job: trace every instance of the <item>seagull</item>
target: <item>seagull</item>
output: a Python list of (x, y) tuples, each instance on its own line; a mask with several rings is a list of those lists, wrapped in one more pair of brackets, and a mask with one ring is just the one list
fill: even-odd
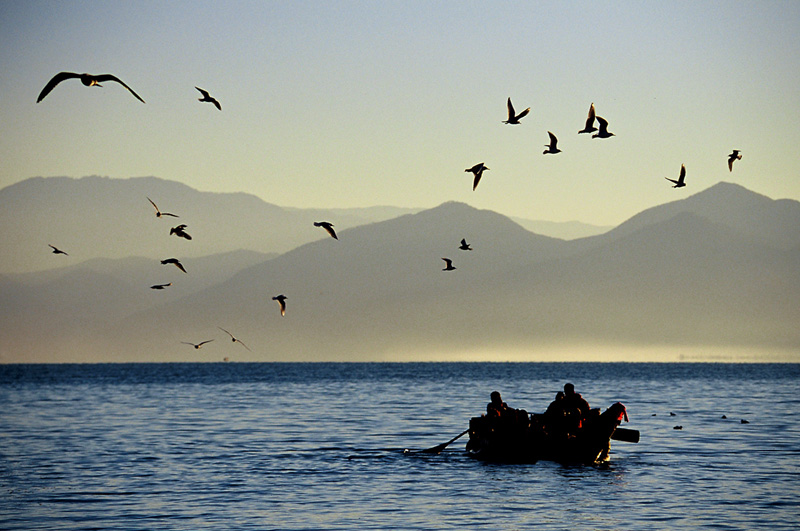
[(579, 134), (584, 133), (590, 133), (598, 130), (594, 125), (595, 118), (595, 109), (593, 103), (592, 103), (589, 110), (587, 119), (583, 130), (578, 131)]
[(166, 288), (167, 287), (171, 286), (171, 283), (166, 283), (168, 284), (159, 284), (151, 286), (150, 285), (150, 289), (157, 290), (162, 290)]
[(68, 79), (79, 78), (82, 84), (88, 87), (93, 86), (101, 87), (100, 83), (108, 81), (113, 81), (120, 84), (130, 91), (133, 96), (143, 103), (145, 103), (143, 99), (136, 94), (130, 87), (114, 75), (108, 74), (94, 75), (85, 73), (80, 74), (69, 72), (60, 72), (51, 79), (42, 90), (38, 96), (37, 103), (41, 101), (61, 82)]
[(512, 103), (509, 96), (507, 101), (508, 115), (508, 119), (502, 122), (502, 123), (514, 125), (520, 123), (519, 120), (528, 114), (530, 110), (530, 107), (522, 111), (518, 114), (516, 114)]
[(285, 300), (288, 298), (284, 295), (282, 294), (271, 298), (274, 300), (279, 301), (281, 314), (283, 317), (285, 314), (286, 309), (286, 305)]
[(473, 191), (475, 190), (482, 176), (483, 171), (490, 169), (485, 166), (483, 162), (478, 164), (477, 164), (470, 168), (463, 170), (466, 172), (472, 172), (474, 175), (473, 187)]
[(460, 244), (459, 249), (469, 251), (473, 250), (472, 249), (465, 239), (462, 239), (461, 242), (461, 246)]
[(236, 342), (240, 343), (243, 347), (250, 351), (249, 347), (248, 347), (241, 341), (228, 331), (223, 328), (219, 327), (218, 328), (228, 334), (231, 338), (232, 342), (236, 343)]
[(741, 160), (742, 156), (740, 152), (740, 150), (733, 150), (731, 154), (728, 157), (728, 161), (729, 171), (732, 172), (732, 170), (733, 164), (735, 160)]
[(197, 344), (196, 344), (189, 342), (182, 342), (180, 343), (190, 345), (192, 346), (196, 349), (200, 349), (204, 344), (214, 341), (213, 339), (201, 342)]
[(148, 197), (148, 201), (152, 204), (156, 211), (156, 217), (159, 218), (162, 216), (165, 216), (180, 217), (174, 214), (165, 212), (161, 212), (160, 210), (154, 202)]
[(556, 137), (552, 132), (548, 131), (550, 139), (550, 144), (544, 146), (549, 149), (544, 150), (542, 154), (556, 154), (562, 151), (556, 147), (558, 141)]
[(170, 235), (174, 234), (185, 239), (190, 240), (193, 238), (187, 233), (183, 230), (188, 226), (185, 224), (181, 224), (177, 226), (170, 229)]
[(324, 221), (319, 222), (315, 222), (312, 224), (316, 227), (321, 227), (325, 229), (329, 234), (334, 239), (338, 240), (338, 237), (335, 232), (333, 228), (334, 225), (332, 223)]
[(675, 183), (673, 188), (677, 188), (686, 186), (685, 181), (686, 170), (684, 164), (682, 164), (680, 174), (678, 180), (671, 179), (664, 177), (669, 181)]
[(214, 98), (205, 90), (198, 87), (194, 87), (202, 94), (203, 97), (198, 99), (198, 101), (211, 103), (215, 105), (217, 109), (221, 111), (221, 106), (219, 102)]
[(181, 263), (178, 259), (174, 258), (168, 258), (170, 259), (161, 260), (161, 265), (173, 264), (186, 274), (186, 271)]
[(441, 259), (445, 261), (446, 267), (441, 271), (451, 271), (456, 269), (456, 267), (452, 265), (452, 260), (447, 258), (443, 258)]
[(598, 133), (592, 135), (592, 138), (607, 138), (616, 135), (607, 131), (608, 123), (604, 118), (598, 116), (596, 118), (600, 126)]
[(68, 256), (68, 253), (65, 252), (50, 244), (47, 244), (53, 249), (52, 253), (55, 254), (62, 254)]

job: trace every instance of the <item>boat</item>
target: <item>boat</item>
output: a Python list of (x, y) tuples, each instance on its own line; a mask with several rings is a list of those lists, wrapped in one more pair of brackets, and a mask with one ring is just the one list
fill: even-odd
[(500, 416), (486, 416), (474, 417), (470, 420), (466, 450), (470, 456), (480, 460), (498, 462), (534, 463), (540, 459), (568, 464), (598, 464), (609, 460), (610, 443), (611, 439), (629, 442), (639, 442), (639, 431), (618, 427), (623, 420), (628, 421), (626, 407), (621, 402), (616, 402), (603, 412), (597, 407), (581, 418), (572, 418), (568, 415), (555, 417), (547, 413), (530, 415), (523, 409), (509, 409)]

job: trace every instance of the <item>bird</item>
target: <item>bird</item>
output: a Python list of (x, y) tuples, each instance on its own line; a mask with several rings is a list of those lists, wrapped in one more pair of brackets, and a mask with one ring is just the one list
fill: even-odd
[(733, 164), (735, 160), (741, 160), (742, 156), (740, 152), (740, 150), (733, 150), (731, 154), (728, 157), (728, 161), (729, 171), (732, 172), (732, 170)]
[(312, 224), (316, 227), (321, 227), (325, 229), (332, 238), (338, 240), (338, 237), (335, 232), (333, 228), (334, 225), (332, 223), (324, 221), (319, 222), (315, 222)]
[(194, 87), (202, 94), (203, 97), (198, 99), (198, 101), (211, 103), (215, 105), (217, 109), (221, 111), (221, 106), (219, 102), (214, 98), (205, 90), (198, 87)]
[(674, 430), (682, 430), (683, 428), (683, 426), (682, 425), (678, 425), (673, 427)]
[(161, 265), (173, 264), (186, 274), (186, 271), (184, 267), (178, 259), (174, 258), (168, 258), (170, 259), (161, 260)]
[(598, 132), (598, 133), (592, 135), (592, 138), (608, 138), (615, 135), (607, 131), (608, 123), (604, 118), (597, 116), (596, 118), (600, 126)]
[(68, 256), (68, 253), (64, 252), (66, 251), (61, 250), (54, 246), (50, 244), (47, 244), (53, 249), (52, 253), (55, 254), (62, 254)]
[(274, 300), (279, 301), (281, 314), (283, 317), (285, 314), (286, 309), (286, 305), (285, 300), (288, 298), (284, 295), (282, 294), (271, 298)]
[(489, 170), (489, 168), (485, 166), (483, 162), (482, 162), (464, 170), (466, 172), (470, 172), (474, 174), (473, 187), (473, 191), (475, 190), (482, 176), (482, 174), (485, 170)]
[(239, 343), (245, 348), (249, 351), (250, 351), (249, 347), (248, 347), (240, 340), (234, 336), (230, 332), (225, 329), (221, 327), (217, 327), (221, 330), (228, 334), (231, 338), (232, 342), (236, 343), (238, 342)]
[(552, 132), (548, 131), (549, 137), (550, 137), (550, 141), (549, 145), (545, 145), (548, 149), (544, 150), (542, 154), (556, 154), (561, 152), (561, 150), (557, 148), (557, 143), (558, 141), (556, 137)]
[(741, 419), (740, 422), (742, 424), (749, 424), (749, 421), (745, 419)]
[(195, 349), (199, 349), (205, 344), (214, 341), (212, 338), (211, 340), (209, 340), (203, 341), (197, 344), (192, 343), (190, 342), (186, 342), (182, 341), (181, 343), (193, 346)]
[(149, 197), (147, 197), (148, 201), (152, 204), (156, 211), (156, 217), (159, 218), (163, 216), (167, 216), (178, 217), (180, 216), (174, 214), (165, 212), (161, 212), (159, 208), (157, 206)]
[(686, 186), (685, 181), (686, 170), (684, 164), (682, 164), (680, 174), (678, 180), (671, 179), (664, 177), (669, 181), (675, 183), (673, 188), (677, 188)]
[(589, 110), (585, 125), (583, 130), (578, 131), (579, 134), (584, 133), (590, 133), (598, 130), (594, 127), (595, 115), (595, 109), (593, 103), (592, 103)]
[(108, 81), (113, 81), (120, 84), (130, 91), (133, 96), (143, 103), (146, 103), (140, 96), (121, 80), (112, 74), (104, 74), (96, 75), (85, 73), (79, 74), (71, 72), (60, 72), (51, 79), (42, 90), (38, 96), (37, 103), (41, 102), (60, 82), (69, 79), (78, 78), (82, 84), (88, 87), (94, 86), (103, 87), (100, 83)]
[(443, 271), (451, 271), (456, 269), (456, 267), (452, 265), (452, 260), (447, 258), (442, 258), (442, 260), (444, 260), (446, 265), (444, 269), (441, 270)]
[(177, 226), (170, 229), (170, 235), (175, 234), (176, 236), (184, 238), (188, 240), (193, 239), (184, 229), (188, 226), (185, 224), (181, 224)]
[(528, 114), (530, 110), (530, 107), (522, 111), (518, 114), (516, 114), (512, 103), (510, 97), (509, 97), (507, 101), (508, 115), (508, 119), (502, 122), (502, 123), (514, 125), (520, 123), (519, 120)]
[(162, 290), (166, 288), (167, 287), (171, 286), (171, 283), (166, 283), (168, 284), (158, 284), (150, 286), (150, 289), (157, 290)]
[(472, 249), (465, 239), (462, 239), (461, 242), (461, 246), (460, 244), (459, 249), (467, 251), (471, 251)]

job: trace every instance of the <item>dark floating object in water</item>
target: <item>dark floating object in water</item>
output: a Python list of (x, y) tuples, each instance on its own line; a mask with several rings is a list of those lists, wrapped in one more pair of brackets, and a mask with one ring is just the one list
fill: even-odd
[(598, 130), (594, 125), (595, 118), (595, 109), (593, 103), (592, 103), (589, 110), (587, 119), (583, 130), (578, 131), (579, 134), (584, 133), (590, 133)]
[(156, 217), (159, 218), (163, 216), (180, 217), (174, 214), (165, 212), (161, 212), (160, 210), (154, 202), (148, 197), (148, 201), (152, 204), (156, 211)]
[(214, 98), (205, 90), (198, 87), (194, 87), (203, 95), (198, 101), (211, 103), (215, 105), (217, 109), (221, 111), (221, 106), (219, 102)]
[(678, 180), (671, 179), (665, 177), (666, 180), (670, 181), (674, 184), (673, 188), (678, 188), (686, 186), (685, 181), (686, 172), (685, 165), (682, 163), (680, 173)]
[(673, 412), (670, 412), (669, 415), (671, 416), (675, 416), (677, 415)]
[(114, 75), (108, 74), (94, 75), (86, 73), (80, 74), (69, 72), (60, 72), (51, 79), (42, 90), (38, 96), (37, 103), (41, 101), (61, 82), (68, 79), (78, 78), (82, 84), (88, 87), (93, 86), (103, 87), (100, 83), (108, 81), (113, 81), (118, 83), (125, 87), (135, 97), (143, 103), (145, 103), (143, 99), (126, 84)]
[(172, 264), (179, 268), (179, 269), (185, 273), (186, 273), (186, 271), (184, 267), (178, 259), (174, 258), (168, 258), (170, 259), (161, 260), (161, 264), (164, 265)]
[(446, 265), (444, 269), (441, 270), (443, 271), (451, 271), (456, 269), (456, 267), (452, 265), (452, 260), (447, 258), (442, 258), (442, 260), (444, 260)]
[(679, 426), (674, 426), (673, 429), (676, 430), (682, 430), (683, 428), (683, 426), (681, 425), (677, 425)]
[(732, 172), (732, 170), (733, 164), (735, 160), (741, 160), (742, 156), (740, 152), (740, 150), (733, 150), (731, 154), (728, 157), (728, 161), (729, 171)]
[(196, 344), (189, 342), (181, 342), (181, 343), (193, 346), (195, 349), (199, 349), (205, 344), (214, 341), (212, 338), (211, 340), (207, 340)]
[(721, 417), (721, 419), (727, 419), (727, 416), (723, 414)]
[(325, 229), (332, 238), (338, 240), (338, 237), (335, 232), (333, 223), (322, 221), (320, 222), (315, 222), (312, 224), (316, 227), (321, 227)]
[(150, 289), (157, 290), (162, 290), (166, 288), (167, 287), (171, 286), (171, 283), (168, 283), (164, 284), (159, 284), (150, 286)]
[(743, 424), (750, 424), (748, 423), (750, 422), (745, 419), (741, 419), (740, 423)]
[(47, 244), (53, 249), (52, 253), (55, 254), (62, 254), (68, 256), (68, 253), (64, 252), (66, 251), (61, 250), (54, 246), (50, 244)]
[(483, 162), (482, 162), (464, 170), (466, 172), (470, 172), (474, 174), (473, 191), (475, 190), (481, 178), (484, 171), (489, 170), (489, 168), (485, 166)]
[(508, 119), (502, 122), (502, 123), (514, 125), (519, 124), (519, 120), (525, 116), (530, 112), (530, 107), (522, 111), (518, 114), (516, 114), (512, 103), (510, 97), (509, 97), (507, 101)]
[(556, 136), (552, 132), (548, 131), (548, 134), (550, 138), (550, 143), (544, 147), (548, 148), (542, 152), (545, 154), (556, 154), (561, 152), (561, 150), (557, 148), (557, 143), (558, 141)]
[(459, 248), (461, 250), (470, 251), (472, 250), (471, 246), (467, 243), (465, 239), (462, 239)]
[(272, 300), (275, 300), (279, 302), (281, 315), (284, 316), (286, 311), (286, 304), (285, 302), (288, 297), (286, 297), (286, 296), (282, 294), (277, 296), (272, 297)]
[(609, 132), (607, 128), (608, 128), (608, 122), (604, 118), (597, 116), (596, 118), (600, 126), (598, 132), (591, 137), (594, 138), (608, 138), (614, 136), (614, 134)]

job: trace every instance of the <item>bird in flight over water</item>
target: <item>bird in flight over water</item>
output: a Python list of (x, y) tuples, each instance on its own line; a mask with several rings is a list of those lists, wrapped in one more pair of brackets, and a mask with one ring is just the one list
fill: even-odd
[(597, 116), (596, 118), (600, 126), (598, 133), (592, 135), (592, 138), (608, 138), (615, 135), (609, 132), (607, 128), (608, 128), (608, 122), (604, 118)]
[(445, 268), (441, 270), (444, 271), (451, 271), (456, 269), (456, 267), (452, 265), (452, 260), (447, 258), (443, 258), (441, 259), (445, 261)]
[(53, 249), (52, 253), (55, 254), (62, 254), (68, 256), (68, 253), (65, 252), (50, 244), (47, 245)]
[(460, 244), (459, 249), (469, 251), (473, 250), (472, 249), (465, 239), (462, 239), (461, 242), (461, 246)]
[(728, 157), (728, 161), (729, 171), (732, 172), (732, 170), (733, 164), (735, 160), (741, 160), (742, 156), (740, 152), (740, 150), (733, 150), (731, 154)]
[(150, 286), (150, 289), (157, 290), (162, 290), (166, 288), (167, 287), (171, 286), (171, 283), (168, 283), (164, 284), (158, 284)]
[(684, 163), (681, 166), (680, 174), (678, 180), (676, 180), (665, 177), (668, 181), (675, 183), (673, 188), (677, 188), (686, 186), (685, 181), (686, 169)]
[(482, 174), (485, 170), (489, 170), (489, 168), (485, 166), (483, 162), (482, 162), (464, 170), (466, 172), (470, 172), (474, 174), (473, 187), (473, 191), (475, 190), (480, 180), (481, 180)]
[(94, 75), (86, 73), (80, 74), (69, 72), (60, 72), (51, 79), (42, 90), (38, 96), (37, 103), (42, 101), (59, 83), (65, 80), (76, 78), (80, 80), (82, 84), (88, 87), (95, 86), (102, 87), (101, 83), (108, 81), (113, 81), (118, 83), (125, 87), (136, 98), (143, 103), (145, 103), (141, 97), (120, 79), (113, 75), (109, 74)]
[(332, 238), (338, 240), (338, 237), (333, 229), (334, 225), (332, 223), (324, 221), (319, 222), (315, 222), (312, 224), (316, 227), (321, 227), (325, 229)]
[(249, 351), (250, 351), (249, 347), (246, 345), (240, 340), (234, 336), (230, 332), (225, 329), (221, 327), (217, 327), (223, 331), (231, 337), (231, 341), (235, 343), (239, 343), (245, 348)]
[(215, 105), (217, 109), (221, 111), (221, 106), (219, 102), (214, 98), (205, 90), (198, 87), (194, 87), (202, 94), (202, 98), (199, 98), (198, 101), (211, 103)]
[(544, 147), (548, 148), (542, 152), (545, 154), (556, 154), (561, 152), (561, 150), (557, 148), (557, 143), (558, 141), (556, 137), (552, 132), (548, 131), (548, 134), (550, 138), (550, 143)]
[(161, 212), (160, 210), (154, 202), (148, 197), (148, 201), (152, 204), (156, 211), (156, 217), (159, 218), (163, 216), (180, 217), (174, 214), (165, 212)]
[(180, 343), (190, 345), (192, 346), (196, 349), (200, 349), (204, 344), (214, 341), (213, 339), (211, 340), (207, 340), (196, 344), (189, 342), (182, 342)]
[(185, 239), (190, 240), (193, 238), (183, 230), (188, 226), (185, 224), (181, 224), (177, 226), (170, 229), (170, 235), (174, 234)]
[(283, 317), (285, 314), (286, 309), (286, 305), (285, 300), (288, 298), (284, 295), (282, 294), (271, 298), (274, 300), (279, 301), (281, 314)]
[(510, 97), (507, 99), (508, 119), (502, 122), (502, 123), (514, 125), (520, 123), (519, 120), (525, 116), (530, 112), (530, 107), (522, 111), (518, 114), (516, 114), (512, 103)]
[(579, 134), (584, 133), (590, 133), (598, 130), (594, 127), (595, 115), (595, 109), (593, 103), (592, 103), (589, 110), (585, 125), (583, 130), (578, 131)]
[(178, 259), (174, 258), (168, 258), (170, 259), (161, 260), (161, 264), (164, 265), (173, 264), (186, 274), (186, 271), (184, 267)]

